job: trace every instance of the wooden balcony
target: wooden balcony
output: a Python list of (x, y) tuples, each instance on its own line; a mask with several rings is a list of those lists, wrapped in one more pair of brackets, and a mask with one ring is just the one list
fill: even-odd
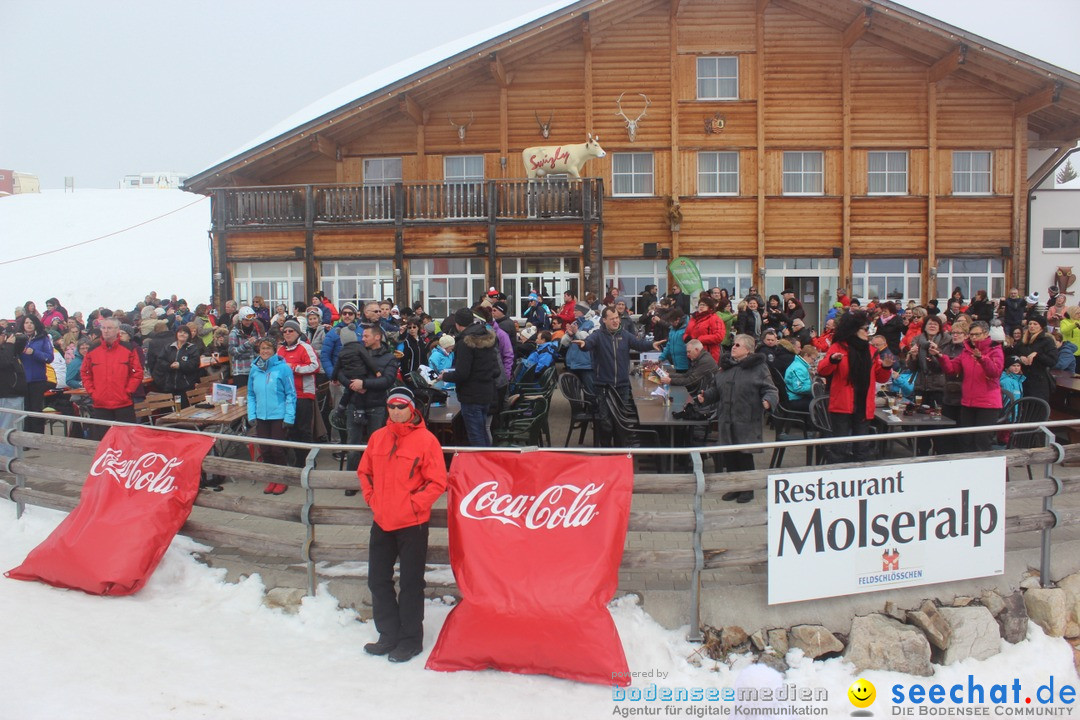
[(398, 183), (391, 185), (315, 185), (221, 188), (214, 189), (214, 222), (217, 230), (327, 226), (339, 227), (381, 225), (407, 226), (433, 224), (598, 223), (602, 220), (603, 182), (598, 178), (532, 181), (521, 179), (458, 183)]

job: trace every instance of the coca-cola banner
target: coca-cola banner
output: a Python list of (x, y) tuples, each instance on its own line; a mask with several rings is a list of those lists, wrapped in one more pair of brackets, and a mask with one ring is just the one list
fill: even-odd
[(628, 685), (630, 676), (620, 638), (606, 604), (614, 597), (627, 529), (633, 484), (632, 460), (626, 456), (583, 456), (540, 452), (520, 454), (487, 452), (456, 455), (451, 466), (449, 488), (449, 544), (451, 565), (463, 598), (447, 618), (426, 667), (443, 671), (496, 669), (525, 674), (542, 674), (600, 684)]
[(213, 438), (146, 428), (112, 427), (100, 443), (83, 488), (79, 504), (42, 544), (33, 549), (20, 566), (4, 574), (11, 579), (38, 580), (57, 587), (76, 589), (99, 595), (127, 595), (137, 592), (150, 577), (173, 538), (188, 517), (199, 489), (201, 462), (213, 443)]

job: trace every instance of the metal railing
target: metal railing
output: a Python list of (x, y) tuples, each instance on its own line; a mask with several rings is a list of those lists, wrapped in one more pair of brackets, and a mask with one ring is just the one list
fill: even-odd
[[(712, 453), (806, 447), (853, 442), (881, 442), (971, 433), (972, 428), (948, 428), (851, 437), (801, 439), (736, 445), (671, 448), (626, 448), (444, 447), (445, 453), (538, 451), (584, 454), (628, 454), (635, 457), (682, 455), (690, 458), (691, 472), (635, 472), (634, 493), (693, 495), (692, 511), (631, 511), (630, 532), (690, 532), (693, 540), (691, 550), (624, 550), (623, 570), (690, 571), (692, 634), (699, 625), (701, 574), (706, 570), (766, 563), (765, 534), (760, 544), (744, 548), (706, 548), (704, 533), (735, 528), (766, 528), (767, 512), (756, 508), (704, 509), (703, 501), (725, 492), (765, 489), (769, 474), (801, 472), (814, 467), (769, 468), (729, 473), (704, 473), (704, 456)], [(181, 531), (210, 545), (225, 545), (245, 551), (305, 562), (308, 594), (316, 592), (316, 562), (366, 559), (367, 545), (322, 543), (317, 538), (318, 525), (371, 526), (371, 510), (316, 504), (315, 490), (356, 488), (355, 472), (317, 469), (319, 453), (365, 449), (364, 445), (319, 444), (268, 440), (242, 435), (203, 432), (163, 427), (160, 431), (206, 435), (220, 442), (280, 446), (304, 453), (304, 467), (283, 467), (208, 455), (202, 464), (205, 473), (299, 486), (305, 493), (300, 507), (274, 499), (229, 498), (215, 493), (199, 493), (195, 506), (299, 523), (306, 529), (301, 548), (273, 536), (231, 529), (190, 520)], [(1038, 429), (1047, 435), (1047, 447), (1002, 452), (1009, 468), (1044, 465), (1043, 476), (1008, 481), (1007, 498), (1043, 498), (1042, 512), (1011, 515), (1005, 519), (1006, 533), (1041, 531), (1040, 571), (1042, 584), (1048, 584), (1052, 545), (1050, 533), (1055, 527), (1080, 523), (1080, 511), (1056, 511), (1052, 499), (1060, 494), (1080, 491), (1080, 478), (1061, 479), (1053, 470), (1064, 461), (1080, 459), (1080, 444), (1063, 446), (1054, 439), (1053, 428), (1080, 427), (1080, 419), (988, 426), (987, 431), (1018, 431)], [(24, 448), (93, 456), (97, 442), (24, 432), (16, 426), (0, 434), (0, 442), (15, 446), (15, 458), (0, 457), (0, 470), (16, 475), (14, 484), (0, 481), (0, 495), (14, 501), (20, 516), (26, 503), (70, 511), (78, 499), (28, 487), (27, 478), (81, 485), (85, 473), (25, 458)], [(102, 426), (125, 425), (117, 422), (67, 417), (0, 408), (0, 413)], [(432, 544), (428, 555), (432, 563), (448, 564), (449, 552), (445, 545)], [(919, 463), (970, 457), (961, 454), (902, 459), (906, 463)], [(447, 510), (432, 511), (431, 527), (447, 527)], [(876, 462), (827, 465), (832, 470), (897, 461), (885, 459)]]

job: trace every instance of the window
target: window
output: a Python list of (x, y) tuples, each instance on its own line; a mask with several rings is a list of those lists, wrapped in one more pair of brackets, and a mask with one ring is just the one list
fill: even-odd
[(612, 192), (613, 196), (647, 196), (653, 194), (653, 153), (613, 153), (612, 158), (613, 188)]
[(620, 293), (619, 298), (625, 301), (631, 313), (636, 312), (636, 302), (646, 285), (655, 284), (662, 291), (658, 294), (659, 298), (666, 292), (667, 274), (667, 260), (606, 260), (605, 265), (605, 281), (608, 286), (603, 288), (605, 296), (609, 286), (617, 287)]
[(802, 152), (798, 151), (788, 151), (783, 153), (783, 195), (823, 195), (823, 153), (819, 151)]
[(1003, 260), (999, 258), (948, 258), (939, 260), (938, 265), (937, 296), (939, 300), (939, 306), (944, 310), (947, 306), (947, 300), (954, 288), (959, 288), (965, 299), (970, 299), (977, 290), (986, 290), (990, 298), (1000, 298), (1004, 296), (1005, 281)]
[(1043, 230), (1043, 249), (1052, 250), (1063, 250), (1070, 249), (1074, 250), (1080, 248), (1080, 230), (1076, 229), (1056, 229), (1048, 228)]
[(446, 216), (453, 218), (478, 218), (487, 216), (486, 205), (484, 198), (484, 159), (482, 155), (473, 155), (469, 156), (448, 156), (444, 158), (444, 178), (447, 196), (446, 207)]
[(242, 262), (236, 263), (234, 279), (234, 298), (240, 306), (249, 305), (255, 296), (262, 296), (269, 308), (280, 302), (291, 308), (295, 300), (308, 300), (305, 293), (302, 262)]
[(876, 297), (883, 301), (915, 300), (920, 303), (921, 287), (921, 261), (916, 259), (893, 258), (852, 259), (852, 292), (854, 297), (865, 299)]
[(738, 99), (738, 57), (698, 57), (697, 62), (697, 99), (702, 100), (719, 100)]
[(872, 195), (886, 194), (891, 195), (903, 195), (908, 193), (907, 177), (908, 165), (908, 153), (901, 151), (875, 151), (868, 153), (868, 192)]
[(482, 297), (486, 289), (486, 261), (482, 258), (436, 258), (409, 260), (410, 302), (422, 302), (425, 310), (434, 318), (443, 319), (458, 308), (471, 306), (474, 298)]
[(393, 262), (389, 260), (359, 260), (355, 261), (328, 261), (322, 263), (321, 289), (338, 308), (344, 302), (352, 302), (360, 308), (366, 302), (394, 296)]
[(579, 285), (580, 257), (547, 257), (545, 258), (507, 258), (502, 260), (501, 271), (501, 285), (508, 297), (508, 305), (511, 313), (522, 314), (528, 305), (528, 296), (530, 292), (541, 291), (549, 306), (557, 312), (563, 305), (563, 293), (569, 291), (580, 298)]
[(953, 151), (953, 194), (966, 194), (987, 195), (992, 193), (991, 174), (991, 153), (987, 151)]
[(698, 152), (698, 195), (739, 195), (739, 152)]
[(726, 288), (737, 306), (738, 298), (744, 297), (753, 284), (752, 265), (752, 259), (700, 259), (696, 261), (704, 288), (708, 290), (714, 287)]
[(386, 158), (367, 158), (363, 160), (363, 185), (384, 185), (402, 182), (402, 161), (400, 157), (388, 157)]

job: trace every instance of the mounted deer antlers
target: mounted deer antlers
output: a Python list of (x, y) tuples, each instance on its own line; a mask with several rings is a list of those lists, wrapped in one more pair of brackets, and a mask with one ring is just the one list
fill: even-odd
[(636, 134), (639, 123), (646, 114), (648, 108), (652, 103), (644, 93), (637, 93), (645, 100), (645, 106), (639, 116), (633, 120), (629, 119), (623, 111), (621, 107), (621, 101), (626, 92), (619, 95), (619, 97), (616, 102), (619, 109), (616, 114), (622, 116), (626, 122), (626, 126), (630, 142), (635, 142), (636, 138)]
[(466, 135), (466, 129), (474, 122), (474, 114), (470, 111), (470, 118), (468, 122), (464, 124), (455, 123), (452, 116), (448, 115), (449, 123), (457, 129), (457, 134), (460, 142), (464, 142)]
[(548, 121), (545, 123), (540, 120), (538, 113), (534, 110), (534, 115), (539, 126), (543, 138), (549, 138), (550, 134), (550, 129), (553, 116), (553, 110), (549, 115)]

